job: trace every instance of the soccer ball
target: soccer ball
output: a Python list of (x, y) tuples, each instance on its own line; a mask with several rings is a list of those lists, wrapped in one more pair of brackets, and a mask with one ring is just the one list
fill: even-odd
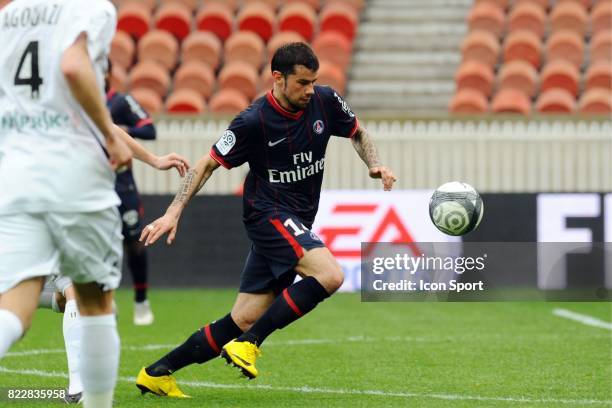
[(482, 218), (484, 210), (482, 199), (476, 190), (468, 184), (462, 182), (455, 181), (442, 184), (433, 194), (430, 200), (429, 209), (430, 217), (434, 225), (441, 231), (446, 234), (454, 236), (464, 235), (475, 229), (479, 224)]

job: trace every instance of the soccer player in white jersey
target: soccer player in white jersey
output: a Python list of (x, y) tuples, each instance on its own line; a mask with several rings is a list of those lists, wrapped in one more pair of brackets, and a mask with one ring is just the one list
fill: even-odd
[(0, 357), (22, 336), (31, 323), (45, 276), (59, 270), (73, 280), (82, 322), (81, 377), (83, 382), (85, 407), (111, 407), (119, 361), (119, 338), (112, 309), (113, 290), (119, 285), (121, 260), (121, 224), (116, 207), (119, 201), (114, 189), (114, 167), (129, 163), (132, 153), (113, 127), (104, 103), (102, 90), (105, 65), (116, 23), (116, 11), (108, 0), (16, 0), (0, 10), (0, 141), (0, 316)]

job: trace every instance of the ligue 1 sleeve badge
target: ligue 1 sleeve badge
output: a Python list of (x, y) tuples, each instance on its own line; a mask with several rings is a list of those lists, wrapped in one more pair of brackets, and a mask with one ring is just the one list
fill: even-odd
[(322, 134), (324, 130), (324, 125), (322, 120), (318, 120), (313, 123), (313, 129), (316, 134)]

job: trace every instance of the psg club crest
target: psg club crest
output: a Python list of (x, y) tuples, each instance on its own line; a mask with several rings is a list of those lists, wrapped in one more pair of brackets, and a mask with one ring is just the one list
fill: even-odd
[(319, 135), (323, 133), (324, 129), (324, 125), (322, 120), (318, 120), (314, 122), (313, 127), (314, 132)]

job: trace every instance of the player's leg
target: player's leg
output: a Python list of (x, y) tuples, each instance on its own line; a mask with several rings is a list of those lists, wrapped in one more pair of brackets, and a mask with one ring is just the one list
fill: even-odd
[(78, 307), (81, 317), (81, 335), (80, 372), (83, 389), (83, 398), (85, 407), (111, 407), (118, 372), (120, 343), (113, 311), (113, 290), (119, 285), (122, 247), (121, 238), (121, 223), (116, 207), (100, 211), (89, 213), (51, 213), (46, 219), (62, 252), (62, 273), (73, 281)]
[[(82, 333), (81, 318), (76, 299), (76, 292), (72, 284), (68, 278), (60, 277), (56, 283), (58, 291), (56, 294), (56, 298), (63, 298), (65, 303), (63, 318), (63, 334), (69, 372), (69, 384), (65, 399), (66, 403), (78, 403), (82, 397), (83, 387), (81, 379), (80, 366), (81, 342)], [(61, 300), (57, 303), (61, 304)]]
[(201, 364), (219, 355), (223, 346), (249, 328), (267, 309), (274, 300), (274, 293), (268, 289), (269, 282), (274, 279), (263, 258), (251, 251), (247, 259), (242, 275), (241, 291), (238, 295), (231, 312), (225, 316), (197, 330), (182, 344), (164, 356), (156, 362), (141, 370), (137, 379), (137, 386), (144, 392), (152, 392), (158, 395), (165, 395), (173, 397), (181, 397), (185, 395), (178, 388), (174, 379), (170, 375), (186, 366), (196, 363)]
[[(289, 264), (303, 279), (295, 283), (288, 283), (283, 291), (274, 301), (266, 312), (246, 331), (233, 342), (226, 345), (222, 355), (229, 361), (242, 368), (244, 374), (249, 378), (253, 378), (257, 376), (255, 361), (259, 353), (258, 349), (267, 336), (277, 329), (281, 329), (309, 312), (338, 289), (343, 284), (343, 273), (341, 268), (329, 251), (317, 237), (303, 226), (295, 216), (285, 215), (279, 219), (270, 221), (283, 239), (278, 239), (274, 248), (269, 249), (265, 248), (261, 250), (269, 252), (268, 256), (272, 269), (276, 269), (282, 272)], [(292, 224), (303, 228), (284, 228)], [(269, 233), (269, 239), (265, 242), (272, 242), (273, 233)], [(291, 218), (291, 223), (286, 222)]]
[(23, 281), (0, 295), (0, 358), (4, 356), (10, 347), (25, 334), (31, 324), (33, 315), (38, 305), (38, 298), (43, 285), (44, 277), (33, 277)]
[(12, 344), (22, 337), (30, 326), (33, 314), (36, 308), (45, 277), (58, 270), (59, 262), (59, 253), (55, 247), (53, 238), (41, 215), (31, 214), (0, 215), (0, 358), (4, 355)]

